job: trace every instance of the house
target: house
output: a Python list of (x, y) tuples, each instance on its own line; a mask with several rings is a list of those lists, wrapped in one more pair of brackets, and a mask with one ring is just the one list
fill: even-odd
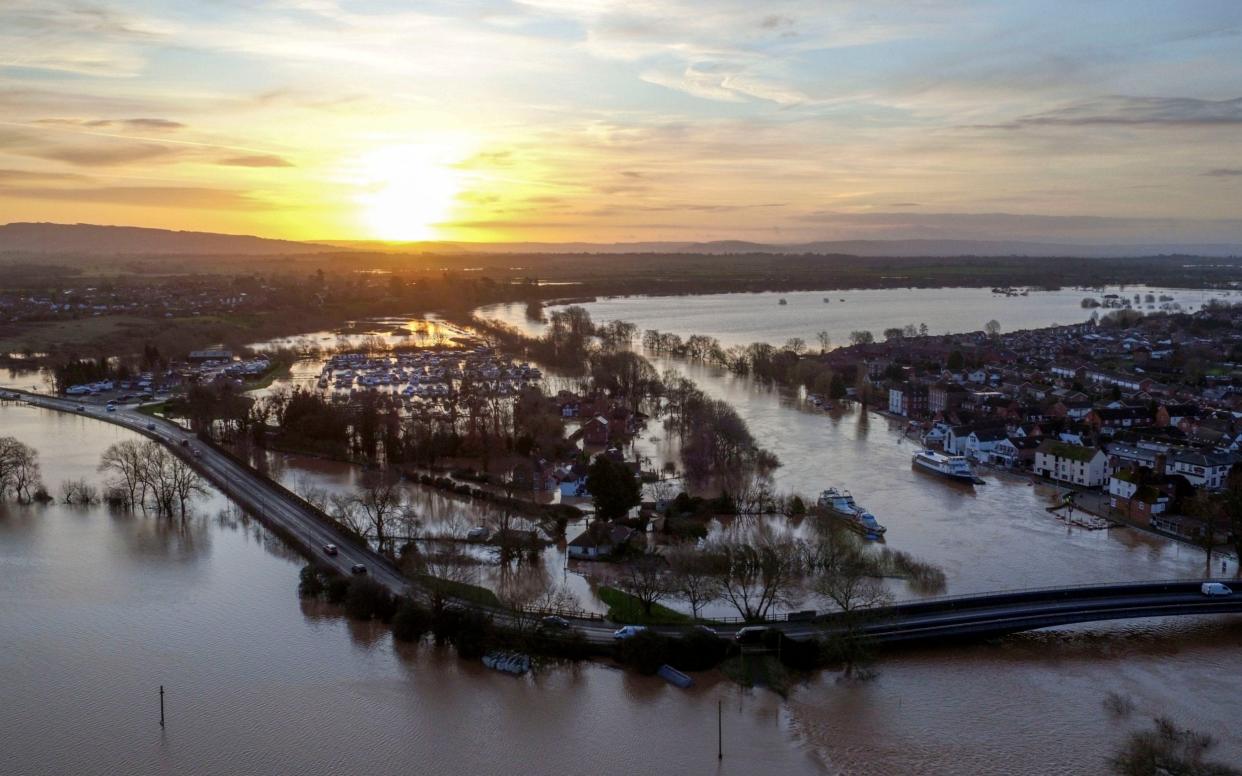
[(928, 408), (928, 397), (929, 391), (927, 386), (907, 382), (900, 385), (889, 388), (889, 402), (888, 409), (890, 413), (906, 417), (921, 417), (927, 414)]
[(928, 411), (932, 414), (949, 412), (957, 409), (962, 405), (967, 393), (964, 387), (955, 383), (937, 382), (928, 388)]
[(567, 544), (567, 551), (570, 559), (589, 560), (596, 560), (610, 556), (621, 546), (629, 542), (636, 533), (634, 529), (608, 522), (594, 521), (580, 534)]
[(1045, 438), (1036, 449), (1033, 466), (1036, 474), (1055, 481), (1086, 487), (1101, 487), (1105, 482), (1107, 457), (1102, 450), (1092, 447), (1083, 447)]
[(996, 464), (1013, 468), (1027, 468), (1033, 463), (1035, 452), (1042, 440), (1038, 437), (1024, 437), (1012, 436), (997, 442), (991, 453), (992, 461)]
[(1086, 422), (1097, 430), (1104, 428), (1113, 429), (1152, 425), (1154, 421), (1154, 416), (1150, 409), (1143, 407), (1122, 406), (1120, 407), (1108, 407), (1092, 409), (1086, 417)]
[(987, 462), (998, 443), (1008, 438), (1006, 432), (1001, 426), (973, 430), (966, 438), (964, 454), (973, 459)]
[(610, 424), (609, 420), (600, 415), (596, 415), (583, 423), (581, 428), (582, 436), (585, 444), (592, 446), (606, 446), (610, 438)]
[(1235, 453), (1184, 451), (1173, 455), (1169, 461), (1168, 468), (1170, 473), (1184, 476), (1192, 485), (1210, 490), (1218, 490), (1224, 487), (1225, 481), (1231, 468), (1242, 459)]
[(1168, 511), (1171, 498), (1156, 485), (1143, 481), (1137, 470), (1131, 469), (1124, 469), (1110, 476), (1108, 487), (1110, 508), (1132, 520), (1136, 520), (1150, 524), (1152, 517)]

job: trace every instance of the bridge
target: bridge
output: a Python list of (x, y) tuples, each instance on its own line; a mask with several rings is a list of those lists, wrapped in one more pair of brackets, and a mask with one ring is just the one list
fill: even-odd
[[(782, 629), (792, 638), (852, 633), (883, 645), (984, 638), (1063, 625), (1141, 618), (1191, 615), (1242, 614), (1242, 586), (1231, 580), (1185, 580), (1058, 587), (940, 598), (856, 611), (850, 615), (839, 613), (824, 615), (808, 623), (790, 624)], [(1202, 581), (1216, 581), (1239, 588), (1232, 596), (1209, 596), (1201, 592)]]
[[(794, 639), (819, 638), (845, 634), (860, 636), (883, 646), (990, 637), (1070, 624), (1153, 617), (1242, 613), (1242, 581), (1218, 580), (1239, 589), (1230, 596), (1204, 596), (1200, 591), (1201, 580), (1189, 580), (1059, 587), (926, 599), (846, 613), (834, 612), (807, 618), (784, 617), (754, 624), (772, 626)], [(421, 594), (389, 559), (339, 529), (330, 518), (302, 499), (223, 450), (204, 443), (176, 423), (139, 413), (137, 406), (123, 405), (110, 412), (99, 401), (66, 399), (10, 390), (31, 405), (107, 421), (159, 441), (197, 470), (207, 480), (314, 561), (347, 576), (355, 563), (366, 565), (369, 576), (396, 594)], [(612, 632), (618, 625), (597, 617), (572, 618), (572, 628), (592, 643), (603, 646), (613, 642)], [(500, 623), (514, 619), (513, 613), (461, 602), (461, 606), (483, 609)], [(705, 626), (724, 638), (731, 638), (740, 626), (706, 622)], [(676, 636), (685, 633), (692, 625), (653, 627), (654, 631)], [(321, 550), (326, 543), (338, 545), (338, 555), (330, 556)]]

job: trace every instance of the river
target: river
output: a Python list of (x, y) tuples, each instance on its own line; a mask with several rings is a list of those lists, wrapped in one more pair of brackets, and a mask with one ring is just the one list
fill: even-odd
[[(1028, 296), (1007, 296), (982, 288), (859, 289), (806, 292), (736, 293), (670, 297), (631, 296), (602, 298), (581, 304), (596, 321), (624, 320), (636, 324), (640, 330), (655, 329), (685, 336), (699, 334), (714, 336), (725, 346), (764, 342), (780, 345), (797, 336), (813, 348), (819, 348), (818, 332), (827, 331), (834, 346), (848, 345), (851, 331), (868, 330), (879, 340), (886, 328), (925, 323), (931, 335), (982, 330), (989, 320), (998, 320), (1004, 332), (1085, 321), (1093, 311), (1082, 307), (1083, 298), (1115, 294), (1130, 299), (1152, 295), (1154, 302), (1141, 301), (1137, 309), (1151, 312), (1160, 308), (1160, 297), (1169, 297), (1188, 312), (1213, 299), (1235, 299), (1238, 292), (1125, 286), (1088, 290), (1029, 291)], [(525, 328), (525, 304), (500, 304), (481, 308), (478, 314)], [(1110, 310), (1098, 309), (1102, 316)]]

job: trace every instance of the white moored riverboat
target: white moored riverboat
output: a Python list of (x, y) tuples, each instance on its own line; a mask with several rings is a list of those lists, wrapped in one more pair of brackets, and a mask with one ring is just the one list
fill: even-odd
[(878, 539), (886, 532), (886, 528), (878, 523), (875, 517), (870, 512), (856, 504), (848, 490), (832, 487), (822, 492), (818, 500), (818, 506), (826, 511), (829, 515), (840, 519), (853, 529), (861, 533), (868, 538)]
[(916, 453), (913, 457), (912, 462), (915, 467), (951, 480), (971, 484), (982, 484), (982, 480), (976, 476), (966, 457), (946, 455), (936, 451), (924, 449)]

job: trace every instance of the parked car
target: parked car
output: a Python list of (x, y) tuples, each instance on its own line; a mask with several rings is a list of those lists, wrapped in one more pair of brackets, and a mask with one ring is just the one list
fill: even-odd
[(156, 428), (156, 426), (154, 422), (148, 422), (145, 426), (147, 430), (152, 430), (153, 432)]
[(636, 625), (627, 625), (617, 629), (614, 633), (614, 639), (621, 640), (631, 638), (647, 630), (646, 626)]
[(351, 566), (351, 573), (355, 575), (363, 575), (367, 574), (367, 567), (363, 564), (359, 563)]
[(329, 543), (324, 545), (322, 549), (323, 549), (324, 553), (330, 556), (336, 556), (338, 553), (338, 547), (334, 544)]
[(752, 644), (760, 642), (764, 636), (771, 628), (767, 626), (747, 626), (738, 630), (735, 634), (735, 639), (738, 643), (747, 644)]
[(564, 630), (571, 628), (571, 624), (566, 618), (555, 615), (550, 615), (541, 618), (540, 623), (540, 627), (549, 629)]
[(1227, 596), (1232, 595), (1233, 591), (1230, 587), (1222, 583), (1216, 582), (1204, 582), (1201, 586), (1201, 593), (1206, 596)]

